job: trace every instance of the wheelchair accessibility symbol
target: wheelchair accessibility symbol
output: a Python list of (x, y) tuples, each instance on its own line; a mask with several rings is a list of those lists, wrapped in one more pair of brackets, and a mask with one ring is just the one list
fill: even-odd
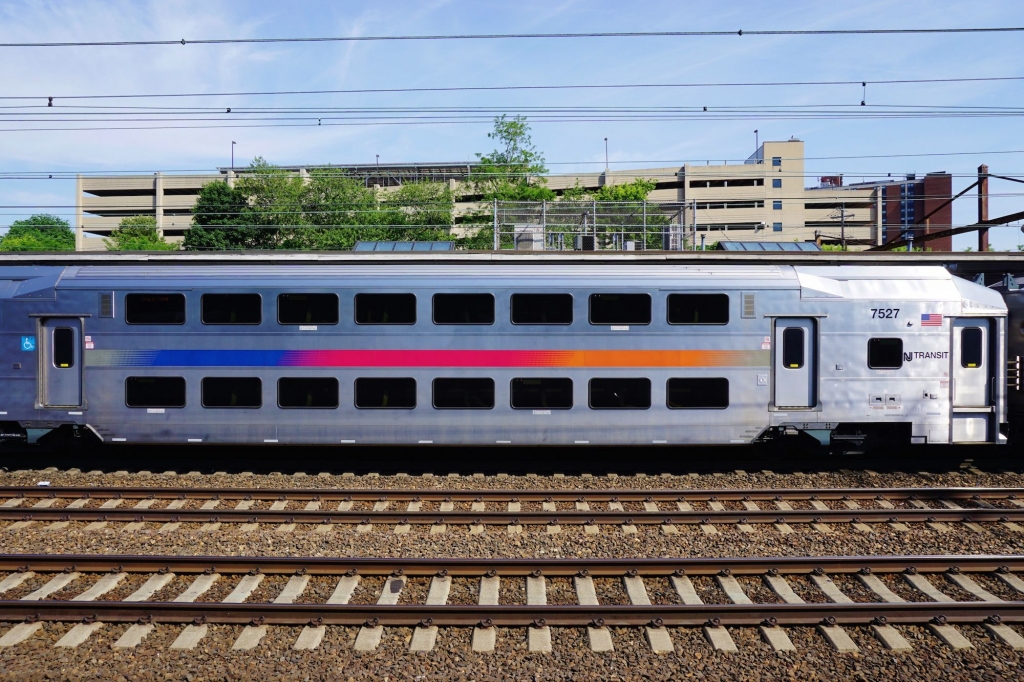
[(36, 336), (21, 336), (21, 351), (36, 351)]

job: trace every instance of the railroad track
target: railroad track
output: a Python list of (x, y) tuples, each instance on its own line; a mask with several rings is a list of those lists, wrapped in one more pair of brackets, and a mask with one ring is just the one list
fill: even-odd
[(39, 522), (89, 522), (241, 524), (354, 524), (364, 529), (377, 523), (408, 529), (410, 525), (505, 526), (515, 530), (525, 525), (582, 526), (618, 525), (628, 527), (659, 525), (668, 533), (679, 525), (699, 525), (707, 529), (718, 524), (738, 525), (742, 531), (751, 529), (753, 524), (774, 524), (782, 528), (791, 523), (825, 524), (852, 523), (862, 530), (872, 523), (927, 523), (941, 531), (944, 523), (1002, 523), (1013, 531), (1024, 531), (1024, 488), (874, 488), (679, 490), (634, 491), (602, 490), (428, 490), (180, 488), (147, 487), (0, 487), (0, 520), (14, 521), (17, 529)]
[[(1, 555), (0, 571), (9, 572), (0, 582), (0, 622), (19, 623), (0, 636), (0, 647), (15, 645), (34, 635), (47, 622), (75, 622), (57, 646), (78, 646), (104, 625), (132, 624), (119, 635), (115, 648), (136, 647), (158, 625), (184, 625), (171, 648), (194, 648), (208, 633), (208, 624), (246, 624), (232, 648), (256, 648), (270, 625), (305, 626), (292, 648), (317, 648), (328, 626), (360, 626), (354, 648), (371, 651), (379, 645), (384, 627), (414, 627), (411, 650), (432, 649), (438, 627), (474, 627), (473, 650), (490, 651), (495, 647), (495, 628), (522, 628), (532, 651), (550, 651), (553, 627), (585, 627), (593, 650), (613, 649), (611, 626), (643, 627), (654, 652), (673, 651), (672, 627), (701, 627), (715, 649), (736, 649), (727, 627), (759, 627), (764, 640), (780, 651), (794, 648), (785, 630), (793, 626), (814, 627), (840, 652), (858, 649), (844, 627), (866, 627), (890, 649), (911, 648), (895, 625), (924, 625), (954, 649), (972, 646), (956, 625), (977, 624), (986, 628), (991, 637), (1015, 648), (1024, 648), (1024, 639), (1011, 625), (1024, 623), (1024, 556), (906, 556), (659, 559), (479, 559), (267, 558), (216, 556)], [(403, 590), (415, 580), (430, 580), (424, 603), (404, 603)], [(454, 580), (473, 586), (474, 603), (448, 603)], [(280, 576), (271, 601), (248, 601), (267, 576)], [(199, 601), (220, 580), (234, 585), (220, 601)], [(562, 589), (558, 603), (548, 603), (549, 584), (572, 581), (571, 599)], [(327, 581), (316, 600), (300, 604), (311, 580)], [(103, 600), (134, 574), (133, 591), (119, 599)], [(609, 588), (627, 596), (626, 603), (607, 603)], [(352, 603), (364, 580), (363, 603)], [(175, 595), (164, 589), (181, 578)], [(648, 591), (653, 582), (672, 587)]]

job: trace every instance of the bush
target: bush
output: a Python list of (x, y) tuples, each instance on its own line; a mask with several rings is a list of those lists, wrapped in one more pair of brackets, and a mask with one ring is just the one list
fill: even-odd
[(36, 214), (27, 219), (13, 222), (7, 234), (0, 241), (0, 251), (75, 251), (75, 233), (70, 227), (68, 222), (55, 216), (46, 214)]
[(156, 219), (152, 216), (141, 215), (127, 217), (121, 220), (119, 227), (112, 231), (109, 239), (105, 240), (107, 249), (111, 251), (125, 250), (140, 251), (176, 250), (177, 246), (167, 243), (156, 227)]

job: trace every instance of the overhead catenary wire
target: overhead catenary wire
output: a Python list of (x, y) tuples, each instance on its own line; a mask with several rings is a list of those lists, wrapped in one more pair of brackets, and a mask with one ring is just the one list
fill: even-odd
[(698, 31), (628, 31), (606, 32), (503, 33), (410, 35), (296, 37), (179, 39), (173, 40), (137, 40), (22, 42), (0, 43), (0, 48), (108, 47), (261, 44), (296, 43), (439, 41), (533, 39), (656, 38), (695, 37), (790, 36), (887, 35), (982, 34), (1024, 32), (1024, 27), (953, 27), (949, 28), (906, 28), (884, 29), (877, 28), (845, 29), (774, 29)]
[(354, 94), (399, 94), (441, 92), (543, 91), (609, 89), (708, 88), (783, 87), (832, 86), (850, 85), (859, 87), (871, 85), (893, 85), (1017, 81), (1024, 80), (1024, 76), (984, 76), (974, 77), (903, 79), (874, 79), (806, 81), (722, 82), (579, 84), (416, 87), (386, 88), (361, 88), (337, 89), (209, 92), (159, 93), (127, 93), (44, 95), (0, 95), (0, 100), (32, 100), (41, 99), (48, 103), (51, 96), (56, 101), (65, 100), (138, 99), (225, 97), (317, 95)]

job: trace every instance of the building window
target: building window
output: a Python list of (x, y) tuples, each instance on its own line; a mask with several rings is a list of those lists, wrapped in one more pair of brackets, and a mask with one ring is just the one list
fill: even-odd
[(262, 300), (260, 294), (204, 294), (201, 298), (201, 317), (203, 324), (216, 325), (259, 325), (262, 320)]
[(320, 293), (300, 294), (279, 294), (278, 299), (278, 320), (280, 324), (295, 325), (337, 324), (339, 319), (339, 308), (338, 295), (331, 293)]
[(868, 367), (874, 369), (898, 369), (902, 367), (903, 361), (903, 340), (898, 338), (873, 338), (868, 340)]
[(784, 330), (783, 335), (782, 361), (784, 368), (799, 369), (804, 366), (804, 329), (797, 327), (789, 327)]
[(434, 294), (433, 299), (433, 324), (454, 325), (488, 325), (494, 323), (495, 315), (495, 309), (494, 296), (490, 294)]
[(131, 324), (150, 325), (148, 324), (171, 324), (180, 325), (185, 323), (185, 296), (181, 294), (166, 294), (155, 293), (151, 294), (126, 294), (126, 323)]
[(668, 299), (668, 324), (683, 325), (723, 325), (729, 323), (729, 296), (725, 294), (669, 294)]
[(544, 325), (567, 325), (573, 322), (573, 297), (569, 294), (512, 294), (511, 299), (511, 320), (513, 324)]
[(775, 167), (781, 167), (782, 161), (781, 157), (772, 157), (772, 166)]
[(207, 377), (202, 379), (201, 385), (202, 405), (207, 408), (259, 408), (262, 404), (262, 383), (259, 377)]
[(125, 385), (125, 402), (128, 407), (163, 408), (180, 408), (186, 405), (186, 383), (184, 377), (127, 377)]
[(646, 378), (595, 378), (590, 381), (589, 388), (589, 404), (592, 409), (649, 409), (651, 405), (651, 381)]
[(727, 378), (670, 378), (667, 383), (667, 407), (671, 409), (724, 409), (729, 407), (729, 383)]
[(438, 409), (492, 409), (495, 404), (495, 387), (494, 380), (489, 378), (438, 378), (433, 381), (433, 406)]
[(982, 367), (983, 357), (982, 346), (983, 336), (981, 328), (975, 327), (961, 329), (961, 366), (964, 368), (978, 368)]
[(651, 323), (651, 297), (647, 294), (591, 294), (589, 301), (590, 305), (589, 318), (590, 323), (596, 325), (645, 325)]
[(53, 339), (53, 363), (56, 368), (72, 368), (74, 365), (74, 332), (72, 328), (61, 327), (53, 329), (52, 337)]
[(357, 324), (404, 325), (416, 324), (416, 298), (414, 294), (408, 293), (389, 293), (387, 294), (355, 294), (355, 320)]
[(416, 407), (416, 381), (412, 378), (356, 378), (355, 383), (355, 407), (365, 409), (411, 409)]
[(780, 222), (774, 222), (773, 225), (773, 231), (775, 232), (779, 232), (783, 231), (783, 224)]
[(278, 405), (282, 408), (337, 408), (339, 404), (339, 398), (338, 379), (331, 377), (292, 377), (278, 379)]
[(514, 378), (511, 382), (511, 406), (515, 409), (570, 409), (573, 405), (573, 381), (568, 378)]
[(780, 200), (774, 200), (773, 203), (773, 210), (781, 210), (782, 208), (782, 201)]
[(773, 178), (772, 181), (772, 187), (775, 188), (781, 188), (782, 186), (782, 180), (779, 178)]

